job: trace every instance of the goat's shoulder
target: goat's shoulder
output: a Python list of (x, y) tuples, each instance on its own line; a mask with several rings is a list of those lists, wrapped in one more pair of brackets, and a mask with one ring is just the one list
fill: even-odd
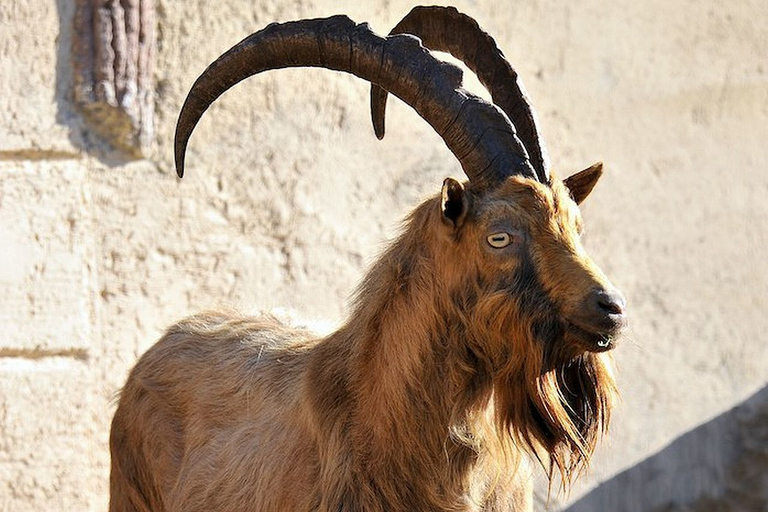
[(211, 390), (222, 387), (231, 392), (233, 388), (258, 387), (258, 383), (273, 380), (273, 385), (287, 378), (296, 378), (306, 364), (307, 356), (316, 342), (316, 336), (307, 330), (289, 326), (270, 315), (250, 316), (227, 310), (217, 310), (204, 312), (186, 318), (171, 326), (154, 346), (140, 358), (129, 379), (129, 383), (141, 384), (144, 388), (190, 390), (200, 388), (203, 382)]
[(261, 358), (273, 354), (288, 353), (298, 351), (311, 345), (316, 337), (310, 331), (287, 324), (271, 314), (261, 314), (257, 316), (244, 315), (232, 310), (213, 310), (203, 312), (186, 318), (169, 327), (159, 341), (146, 354), (157, 353), (156, 357), (167, 358), (171, 357), (205, 361), (207, 365), (212, 362), (211, 358), (251, 357), (257, 355)]

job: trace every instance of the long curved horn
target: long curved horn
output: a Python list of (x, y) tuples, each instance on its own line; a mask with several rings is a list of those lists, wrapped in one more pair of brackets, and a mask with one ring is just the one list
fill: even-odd
[[(537, 125), (537, 117), (517, 73), (506, 59), (493, 38), (479, 27), (477, 21), (451, 7), (426, 7), (420, 6), (412, 9), (392, 30), (390, 34), (411, 34), (420, 38), (424, 46), (432, 50), (447, 52), (467, 65), (491, 94), (493, 102), (507, 114), (527, 150), (539, 181), (549, 183), (549, 162), (544, 143)], [(383, 138), (387, 91), (372, 83), (371, 96), (371, 110), (374, 129), (378, 138)]]
[(185, 152), (189, 137), (205, 110), (224, 92), (245, 78), (270, 69), (305, 66), (321, 67), (348, 72), (378, 85), (391, 92), (413, 107), (441, 136), (473, 183), (482, 187), (493, 186), (511, 174), (520, 173), (533, 177), (535, 173), (523, 146), (506, 116), (495, 106), (461, 88), (462, 74), (460, 68), (438, 60), (412, 36), (400, 35), (383, 38), (372, 32), (366, 24), (357, 24), (345, 16), (335, 16), (330, 18), (298, 21), (270, 25), (246, 38), (222, 55), (207, 68), (193, 85), (180, 112), (175, 134), (175, 153), (177, 174), (183, 177)]

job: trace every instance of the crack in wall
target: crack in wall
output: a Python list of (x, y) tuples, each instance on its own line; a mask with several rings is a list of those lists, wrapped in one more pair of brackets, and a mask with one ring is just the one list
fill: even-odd
[(8, 150), (4, 151), (0, 150), (0, 161), (33, 161), (56, 160), (72, 160), (79, 159), (81, 155), (77, 153), (65, 151), (57, 150), (31, 149), (24, 149), (20, 150)]
[(89, 355), (87, 349), (77, 348), (56, 349), (26, 348), (16, 348), (6, 347), (0, 349), (0, 358), (13, 358), (29, 360), (41, 360), (53, 358), (65, 358), (74, 359), (80, 361), (88, 361)]

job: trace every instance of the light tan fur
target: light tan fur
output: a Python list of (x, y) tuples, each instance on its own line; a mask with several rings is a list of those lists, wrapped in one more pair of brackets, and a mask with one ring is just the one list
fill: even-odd
[[(599, 432), (606, 427), (615, 390), (608, 355), (585, 349), (584, 333), (570, 328), (568, 318), (589, 290), (608, 281), (585, 253), (579, 239), (581, 221), (577, 207), (562, 182), (556, 180), (551, 187), (520, 177), (511, 177), (497, 189), (481, 193), (456, 185), (464, 215), (450, 219), (442, 209), (446, 192), (423, 203), (411, 215), (402, 235), (378, 258), (359, 289), (350, 319), (337, 331), (322, 339), (267, 318), (252, 318), (229, 312), (206, 312), (176, 323), (136, 364), (122, 392), (112, 428), (111, 512), (170, 512), (217, 511), (305, 512), (532, 511), (531, 480), (526, 454), (538, 456), (547, 467), (558, 468), (567, 483), (589, 460)], [(505, 228), (519, 238), (504, 254), (488, 246), (487, 235)]]

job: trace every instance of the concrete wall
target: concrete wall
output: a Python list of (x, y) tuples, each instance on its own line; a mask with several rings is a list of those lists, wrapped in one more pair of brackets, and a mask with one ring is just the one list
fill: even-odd
[[(152, 158), (133, 162), (113, 151), (87, 128), (73, 104), (69, 46), (74, 8), (68, 0), (4, 0), (0, 10), (0, 320), (0, 510), (105, 510), (107, 501), (108, 431), (114, 396), (134, 361), (174, 319), (207, 307), (225, 303), (252, 311), (280, 307), (298, 311), (303, 320), (339, 322), (356, 282), (407, 212), (422, 198), (437, 191), (444, 176), (462, 173), (438, 136), (405, 105), (391, 101), (387, 139), (378, 143), (369, 127), (366, 84), (350, 76), (319, 70), (283, 70), (244, 82), (212, 107), (192, 137), (185, 180), (178, 181), (172, 171), (171, 144), (175, 116), (191, 83), (212, 59), (248, 34), (271, 22), (343, 12), (383, 33), (411, 8), (411, 2), (248, 2), (240, 0), (157, 0), (156, 137)], [(602, 158), (608, 172), (584, 208), (588, 249), (629, 299), (633, 324), (625, 344), (615, 351), (623, 396), (611, 434), (601, 447), (592, 468), (568, 498), (553, 497), (548, 504), (554, 511), (748, 397), (768, 379), (767, 296), (768, 188), (768, 13), (762, 0), (732, 2), (647, 0), (643, 2), (582, 1), (455, 2), (491, 32), (516, 66), (537, 106), (554, 165), (565, 175)]]

